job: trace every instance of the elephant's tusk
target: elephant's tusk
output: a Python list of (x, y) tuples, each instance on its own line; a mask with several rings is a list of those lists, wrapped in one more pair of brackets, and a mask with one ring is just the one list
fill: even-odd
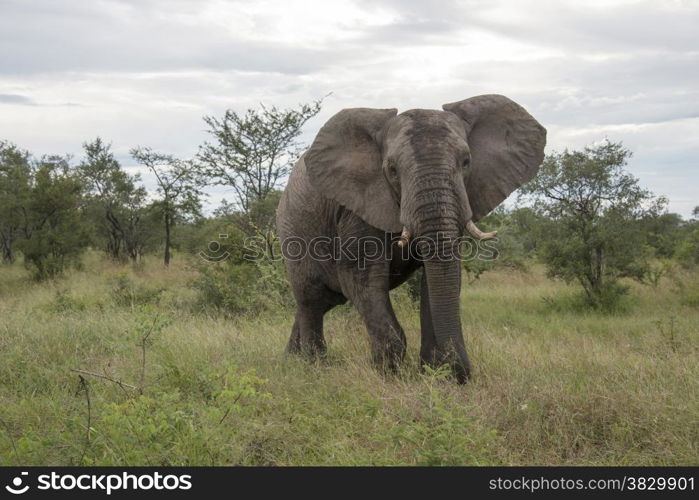
[(488, 240), (496, 237), (498, 233), (497, 231), (490, 232), (486, 233), (482, 232), (475, 224), (472, 220), (469, 220), (466, 225), (466, 229), (472, 237), (478, 240)]
[(399, 240), (397, 244), (398, 244), (399, 247), (403, 247), (409, 243), (409, 240), (411, 236), (411, 232), (409, 231), (407, 227), (404, 226)]

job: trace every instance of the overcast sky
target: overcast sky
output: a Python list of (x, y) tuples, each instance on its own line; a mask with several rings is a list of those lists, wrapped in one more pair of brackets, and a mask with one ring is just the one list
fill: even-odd
[[(309, 143), (326, 118), (345, 107), (441, 108), (441, 104), (485, 93), (502, 93), (522, 104), (548, 129), (547, 151), (578, 148), (605, 138), (623, 142), (635, 153), (629, 167), (645, 187), (670, 198), (670, 210), (689, 216), (699, 197), (699, 1), (666, 0), (651, 2), (622, 0), (528, 1), (469, 0), (458, 2), (423, 0), (272, 1), (116, 0), (0, 0), (0, 136), (36, 154), (69, 153), (81, 158), (81, 143), (98, 135), (111, 142), (121, 162), (135, 172), (127, 150), (139, 144), (185, 157), (193, 156), (206, 135), (202, 115), (221, 115), (226, 108), (242, 111), (261, 102), (286, 108), (328, 95), (322, 113), (307, 124), (304, 138)], [(216, 190), (210, 200), (215, 206), (224, 194)]]

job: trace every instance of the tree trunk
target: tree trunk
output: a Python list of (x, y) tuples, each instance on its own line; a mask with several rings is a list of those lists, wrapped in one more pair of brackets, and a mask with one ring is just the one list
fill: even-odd
[(170, 226), (171, 225), (170, 216), (169, 212), (166, 211), (165, 216), (165, 238), (164, 261), (164, 265), (169, 267), (170, 259), (170, 247), (171, 243)]
[(3, 249), (3, 263), (14, 263), (14, 256), (12, 246), (12, 239), (3, 239), (2, 245)]
[(111, 209), (107, 209), (105, 213), (105, 217), (110, 226), (109, 233), (110, 242), (108, 244), (108, 250), (110, 255), (113, 260), (118, 261), (120, 260), (121, 246), (124, 235), (120, 222), (118, 220), (112, 212)]
[(590, 253), (589, 257), (590, 261), (588, 266), (590, 270), (590, 292), (588, 295), (594, 307), (598, 307), (601, 304), (603, 291), (604, 277), (603, 254), (603, 248), (598, 244)]

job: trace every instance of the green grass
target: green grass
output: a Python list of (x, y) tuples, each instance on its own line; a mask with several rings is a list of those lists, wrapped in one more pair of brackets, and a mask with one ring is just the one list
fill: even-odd
[[(681, 287), (665, 277), (657, 288), (636, 286), (621, 313), (603, 314), (573, 308), (575, 289), (546, 279), (539, 268), (527, 273), (494, 271), (462, 289), (463, 326), (475, 371), (473, 383), (460, 387), (445, 379), (443, 372), (421, 374), (417, 368), (419, 314), (402, 289), (394, 293), (395, 308), (408, 337), (409, 350), (402, 374), (386, 377), (371, 368), (366, 332), (351, 307), (339, 307), (327, 316), (325, 329), (330, 351), (326, 360), (312, 364), (282, 355), (294, 314), (289, 310), (231, 319), (196, 312), (196, 292), (188, 286), (194, 275), (180, 259), (168, 271), (154, 258), (138, 271), (108, 263), (96, 254), (88, 254), (84, 268), (52, 283), (34, 283), (20, 265), (0, 267), (0, 464), (62, 465), (77, 464), (121, 465), (200, 464), (354, 465), (365, 464), (556, 464), (659, 465), (699, 463), (699, 371), (697, 352), (699, 309), (691, 298), (696, 277), (680, 274)], [(85, 369), (140, 387), (142, 364), (141, 338), (150, 331), (146, 349), (143, 393), (86, 374), (84, 386), (71, 368)], [(86, 389), (91, 401), (89, 434)]]

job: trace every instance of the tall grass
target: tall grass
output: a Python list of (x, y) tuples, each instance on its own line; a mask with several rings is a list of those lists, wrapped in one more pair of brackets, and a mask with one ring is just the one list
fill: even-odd
[[(683, 297), (696, 293), (695, 277), (679, 275), (675, 281), (665, 278), (655, 288), (634, 286), (629, 304), (612, 315), (576, 308), (575, 289), (546, 279), (537, 267), (528, 273), (493, 270), (462, 290), (463, 327), (475, 371), (473, 381), (464, 387), (453, 384), (441, 372), (421, 373), (417, 368), (420, 315), (404, 289), (393, 292), (394, 305), (409, 341), (408, 357), (400, 375), (386, 377), (371, 368), (366, 333), (355, 311), (346, 305), (331, 312), (326, 318), (327, 360), (311, 363), (282, 355), (294, 316), (290, 309), (232, 318), (198, 310), (196, 290), (189, 288), (195, 273), (177, 260), (166, 271), (156, 259), (137, 270), (111, 264), (90, 253), (82, 269), (54, 282), (36, 284), (19, 265), (0, 267), (0, 464), (68, 465), (251, 464), (303, 465), (308, 464), (699, 464), (699, 367), (697, 361), (699, 307)], [(81, 385), (75, 367), (122, 381), (140, 390), (85, 374)], [(159, 322), (143, 347), (144, 332), (152, 322)], [(86, 390), (91, 400), (90, 429), (88, 423)]]

